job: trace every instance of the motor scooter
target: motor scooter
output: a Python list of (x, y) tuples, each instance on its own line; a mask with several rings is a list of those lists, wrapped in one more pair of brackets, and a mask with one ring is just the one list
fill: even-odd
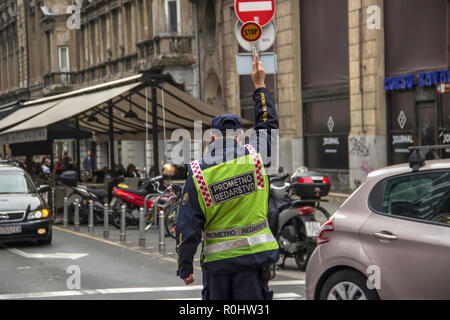
[[(316, 209), (318, 200), (321, 195), (316, 193), (319, 197), (315, 197), (303, 199), (295, 199), (295, 195), (301, 197), (306, 195), (305, 191), (310, 187), (298, 188), (298, 175), (294, 175), (287, 181), (290, 175), (286, 174), (282, 175), (281, 174), (269, 177), (270, 186), (268, 219), (270, 228), (279, 244), (281, 256), (280, 261), (277, 266), (284, 269), (285, 259), (292, 256), (295, 259), (297, 266), (301, 270), (305, 270), (310, 257), (316, 247), (316, 239), (322, 223), (316, 219)], [(312, 188), (317, 188), (317, 186), (309, 186)]]

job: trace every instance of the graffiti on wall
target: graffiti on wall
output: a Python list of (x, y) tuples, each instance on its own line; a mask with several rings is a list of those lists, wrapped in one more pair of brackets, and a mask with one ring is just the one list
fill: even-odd
[(353, 155), (360, 157), (368, 157), (370, 153), (366, 141), (366, 137), (362, 136), (363, 137), (349, 137), (350, 149), (350, 154)]

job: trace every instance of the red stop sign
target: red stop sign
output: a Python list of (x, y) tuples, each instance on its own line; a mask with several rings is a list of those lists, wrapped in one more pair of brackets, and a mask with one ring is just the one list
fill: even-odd
[(262, 27), (266, 25), (271, 21), (274, 16), (275, 12), (275, 0), (235, 0), (235, 8), (236, 14), (240, 21), (244, 23), (249, 21), (253, 21), (257, 23)]

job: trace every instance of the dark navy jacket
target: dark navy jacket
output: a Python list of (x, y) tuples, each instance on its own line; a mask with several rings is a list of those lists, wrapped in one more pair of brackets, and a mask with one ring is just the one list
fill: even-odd
[[(184, 200), (180, 208), (176, 226), (176, 232), (178, 259), (178, 275), (183, 279), (187, 278), (193, 271), (193, 258), (201, 241), (205, 220), (205, 216), (199, 204), (197, 191), (190, 166), (183, 193)], [(261, 88), (256, 90), (253, 96), (255, 108), (255, 128), (249, 138), (249, 143), (259, 152), (263, 158), (264, 165), (268, 168), (271, 163), (271, 157), (275, 157), (276, 143), (275, 134), (279, 127), (277, 115), (272, 95), (267, 89)], [(280, 250), (271, 250), (271, 251), (207, 263), (204, 266), (208, 272), (224, 274), (240, 271), (242, 264), (256, 268), (277, 262)], [(208, 144), (208, 151), (199, 162), (202, 170), (248, 154), (247, 150), (233, 139), (226, 138), (217, 140)]]

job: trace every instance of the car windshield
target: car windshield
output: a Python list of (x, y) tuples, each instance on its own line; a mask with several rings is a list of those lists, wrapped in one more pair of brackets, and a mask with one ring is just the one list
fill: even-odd
[(24, 174), (12, 172), (5, 172), (0, 174), (0, 194), (28, 194), (34, 192), (33, 188), (31, 184)]

